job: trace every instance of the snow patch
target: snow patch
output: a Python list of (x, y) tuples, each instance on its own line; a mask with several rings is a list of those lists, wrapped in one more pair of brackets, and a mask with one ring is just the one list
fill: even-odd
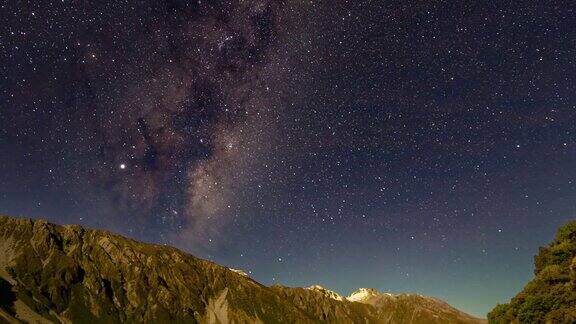
[(248, 277), (250, 276), (245, 272), (242, 270), (230, 268), (227, 268), (230, 270), (243, 276)]
[(316, 291), (321, 293), (325, 296), (331, 298), (335, 300), (342, 301), (344, 300), (344, 297), (341, 296), (335, 292), (331, 290), (325, 288), (319, 285), (313, 285), (311, 286), (306, 288), (306, 289)]
[(354, 292), (349, 296), (346, 299), (353, 302), (360, 302), (365, 300), (373, 296), (381, 295), (379, 293), (379, 292), (372, 288), (359, 288), (358, 290)]

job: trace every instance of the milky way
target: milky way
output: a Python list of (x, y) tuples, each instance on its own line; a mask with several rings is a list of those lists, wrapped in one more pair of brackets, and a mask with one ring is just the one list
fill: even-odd
[[(224, 210), (231, 202), (232, 182), (241, 185), (242, 172), (249, 166), (251, 157), (246, 152), (250, 147), (249, 136), (258, 122), (253, 120), (261, 115), (263, 110), (271, 109), (261, 77), (262, 70), (269, 63), (267, 55), (270, 48), (276, 45), (279, 2), (262, 1), (253, 3), (244, 2), (201, 4), (173, 3), (165, 16), (154, 16), (149, 23), (139, 27), (148, 32), (138, 33), (138, 41), (146, 43), (146, 48), (125, 59), (126, 63), (123, 67), (129, 77), (119, 82), (128, 88), (112, 98), (112, 103), (95, 101), (93, 105), (105, 107), (98, 121), (97, 130), (104, 143), (99, 148), (102, 167), (96, 169), (98, 181), (105, 180), (119, 208), (138, 211), (144, 217), (160, 217), (163, 223), (172, 223), (185, 233), (194, 233), (183, 237), (199, 243), (208, 239), (209, 233), (217, 235), (218, 228), (226, 222)], [(112, 161), (112, 167), (126, 162), (127, 168), (119, 175), (111, 171), (105, 161)], [(110, 92), (106, 89), (95, 94), (98, 99)], [(138, 68), (132, 67), (131, 62), (137, 62)], [(141, 74), (140, 66), (146, 70)], [(127, 28), (128, 33), (136, 32)], [(111, 83), (112, 88), (119, 86)]]
[(434, 1), (198, 1), (170, 0), (133, 2), (13, 1), (0, 5), (0, 212), (107, 229), (147, 242), (174, 245), (196, 255), (246, 271), (265, 284), (309, 285), (318, 283), (344, 294), (363, 285), (385, 291), (411, 291), (437, 296), (477, 316), (513, 295), (531, 277), (532, 254), (550, 239), (558, 226), (576, 214), (576, 141), (576, 58), (574, 9), (571, 2), (506, 4), (449, 3)]
[[(270, 65), (269, 52), (279, 44), (278, 33), (280, 1), (189, 2), (169, 1), (148, 6), (131, 7), (122, 5), (88, 8), (83, 12), (50, 6), (38, 10), (63, 10), (53, 14), (70, 24), (75, 22), (87, 29), (86, 34), (70, 32), (67, 36), (75, 41), (63, 44), (61, 61), (76, 74), (57, 76), (53, 79), (63, 78), (70, 86), (54, 90), (67, 104), (68, 111), (49, 121), (51, 128), (67, 123), (60, 118), (69, 118), (65, 132), (75, 134), (63, 148), (92, 158), (76, 173), (91, 190), (90, 199), (106, 200), (102, 217), (106, 222), (115, 223), (111, 216), (137, 213), (135, 222), (145, 227), (151, 218), (167, 226), (188, 244), (201, 244), (227, 222), (225, 208), (234, 203), (230, 192), (241, 185), (243, 176), (253, 162), (253, 151), (258, 139), (255, 130), (266, 126), (263, 117), (276, 104), (261, 77), (263, 69)], [(102, 12), (103, 18), (76, 17), (90, 12)], [(51, 100), (50, 95), (46, 95), (40, 100)]]

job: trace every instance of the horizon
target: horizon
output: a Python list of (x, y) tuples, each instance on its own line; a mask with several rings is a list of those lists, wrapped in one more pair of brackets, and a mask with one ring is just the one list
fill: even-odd
[[(307, 288), (316, 285), (334, 292), (343, 297), (348, 297), (358, 290), (364, 288), (374, 289), (383, 294), (387, 293), (398, 294), (415, 294), (439, 299), (447, 303), (458, 310), (478, 318), (485, 319), (488, 311), (498, 304), (507, 303), (528, 282), (533, 279), (533, 257), (538, 253), (534, 252), (528, 261), (529, 265), (523, 275), (523, 280), (510, 286), (512, 287), (517, 286), (508, 296), (503, 296), (501, 300), (494, 301), (493, 299), (485, 296), (481, 303), (474, 300), (470, 301), (461, 301), (458, 296), (454, 296), (450, 293), (438, 287), (428, 288), (431, 290), (425, 290), (426, 285), (420, 284), (413, 284), (405, 286), (401, 285), (394, 289), (378, 283), (382, 280), (374, 280), (372, 285), (371, 279), (365, 279), (362, 281), (353, 281), (347, 280), (346, 284), (339, 283), (344, 276), (339, 276), (329, 272), (328, 276), (332, 280), (327, 280), (325, 274), (314, 278), (291, 281), (290, 275), (286, 276), (287, 279), (283, 281), (280, 277), (274, 277), (271, 279), (270, 275), (261, 273), (258, 269), (243, 269), (231, 264), (222, 263), (209, 257), (201, 257), (174, 245), (159, 242), (140, 240), (135, 237), (104, 228), (83, 227), (89, 230), (104, 230), (109, 231), (113, 234), (135, 240), (142, 243), (173, 247), (196, 258), (207, 260), (225, 268), (239, 270), (244, 272), (252, 279), (266, 286), (279, 285), (287, 287), (302, 288)], [(46, 217), (39, 217), (4, 215), (0, 214), (0, 216), (37, 220), (41, 219), (59, 225), (83, 225), (76, 223), (59, 223), (52, 221)], [(551, 235), (549, 239), (536, 247), (534, 251), (537, 251), (539, 247), (547, 245), (555, 236), (558, 226)], [(368, 285), (355, 285), (355, 282), (362, 283), (368, 283)], [(413, 287), (407, 289), (401, 287)]]

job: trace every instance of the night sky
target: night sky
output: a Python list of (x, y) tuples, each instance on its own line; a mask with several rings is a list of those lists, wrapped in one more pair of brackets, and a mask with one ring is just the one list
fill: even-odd
[(294, 0), (32, 1), (3, 1), (0, 10), (0, 213), (106, 229), (146, 242), (174, 245), (197, 256), (246, 271), (260, 283), (308, 286), (317, 283), (346, 295), (358, 287), (373, 287), (382, 291), (415, 292), (438, 297), (463, 310), (479, 316), (516, 294), (532, 276), (532, 258), (539, 246), (549, 243), (557, 227), (576, 216), (576, 9), (572, 1), (298, 1)]

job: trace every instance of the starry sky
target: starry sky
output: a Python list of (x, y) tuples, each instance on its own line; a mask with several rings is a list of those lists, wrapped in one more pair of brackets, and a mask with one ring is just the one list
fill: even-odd
[(576, 8), (571, 1), (472, 2), (468, 1), (371, 1), (233, 0), (63, 1), (4, 1), (0, 9), (0, 213), (106, 229), (143, 241), (173, 245), (191, 253), (246, 272), (265, 285), (309, 286), (317, 283), (346, 295), (358, 287), (373, 287), (382, 291), (413, 292), (436, 296), (465, 311), (480, 316), (517, 293), (532, 276), (532, 258), (538, 246), (548, 244), (558, 226), (576, 216)]

